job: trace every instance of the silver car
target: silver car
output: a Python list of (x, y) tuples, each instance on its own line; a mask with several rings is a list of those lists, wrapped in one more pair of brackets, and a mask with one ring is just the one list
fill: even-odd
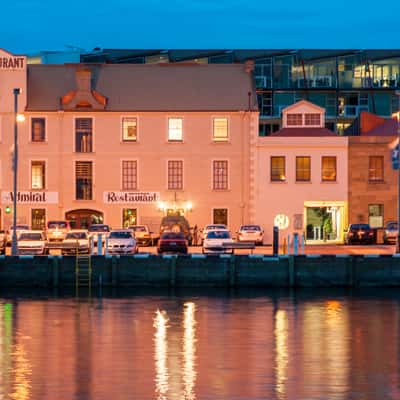
[(263, 238), (264, 232), (262, 228), (258, 225), (242, 225), (237, 233), (237, 240), (240, 242), (250, 241), (255, 243), (257, 245), (262, 245), (263, 243)]
[(23, 255), (42, 255), (47, 254), (46, 243), (45, 236), (43, 232), (39, 231), (29, 230), (30, 231), (25, 231), (20, 234), (17, 245), (18, 250), (18, 254)]
[(112, 230), (109, 235), (108, 240), (107, 246), (107, 250), (109, 254), (134, 254), (138, 252), (138, 248), (136, 239), (134, 237), (133, 231), (129, 229), (122, 229), (118, 230)]

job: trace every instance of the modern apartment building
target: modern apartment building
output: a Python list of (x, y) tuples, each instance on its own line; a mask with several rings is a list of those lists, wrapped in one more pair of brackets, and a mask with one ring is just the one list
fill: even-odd
[[(7, 228), (11, 225), (13, 209), (7, 214), (4, 209), (12, 208), (13, 184), (12, 158), (14, 141), (14, 99), (18, 100), (18, 111), (25, 115), (25, 122), (18, 124), (18, 145), (19, 155), (18, 170), (17, 217), (19, 223), (27, 223), (35, 229), (43, 228), (46, 221), (53, 219), (69, 219), (74, 227), (85, 227), (92, 223), (106, 222), (115, 228), (140, 223), (146, 223), (157, 229), (163, 214), (178, 213), (185, 215), (191, 224), (201, 226), (214, 222), (227, 223), (233, 230), (249, 219), (249, 138), (258, 134), (258, 110), (251, 69), (246, 65), (192, 65), (178, 64), (156, 65), (119, 65), (101, 64), (27, 65), (25, 56), (17, 56), (0, 50), (0, 183), (2, 207), (1, 226)], [(20, 96), (14, 96), (14, 88), (21, 88)]]
[(193, 62), (201, 64), (217, 64), (255, 62), (254, 81), (257, 91), (260, 114), (259, 136), (267, 136), (281, 128), (281, 115), (284, 108), (303, 99), (318, 105), (326, 110), (325, 124), (327, 128), (341, 134), (363, 110), (387, 118), (399, 110), (399, 99), (396, 93), (400, 88), (400, 49), (384, 50), (353, 49), (341, 50), (298, 50), (294, 49), (236, 50), (223, 49), (215, 50), (159, 50), (133, 50), (97, 49), (80, 57), (83, 62), (104, 63), (172, 63)]

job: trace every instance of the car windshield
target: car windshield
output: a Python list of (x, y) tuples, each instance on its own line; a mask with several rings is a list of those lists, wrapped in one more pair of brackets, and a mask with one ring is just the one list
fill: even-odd
[(50, 229), (67, 229), (67, 223), (64, 221), (49, 221), (47, 225), (47, 228)]
[(370, 228), (371, 227), (367, 224), (352, 224), (350, 227), (351, 230), (369, 230)]
[(88, 228), (89, 232), (109, 232), (109, 228), (108, 225), (92, 225)]
[(389, 222), (387, 225), (387, 229), (392, 230), (396, 230), (398, 229), (398, 225), (397, 222)]
[(131, 232), (127, 231), (115, 231), (110, 233), (110, 238), (113, 239), (128, 239), (132, 238), (132, 236)]
[(183, 233), (167, 232), (168, 233), (164, 233), (161, 235), (161, 239), (167, 240), (172, 239), (185, 239), (185, 237)]
[(210, 225), (206, 226), (205, 230), (209, 230), (224, 229), (226, 228), (226, 226), (221, 224), (222, 225)]
[(230, 233), (227, 231), (220, 231), (214, 230), (216, 231), (211, 231), (207, 234), (207, 238), (210, 239), (226, 239), (230, 238)]
[(20, 237), (19, 238), (20, 241), (40, 241), (42, 240), (42, 236), (41, 233), (22, 233)]
[(241, 231), (251, 231), (249, 230), (256, 231), (261, 231), (261, 230), (260, 226), (254, 225), (245, 225), (240, 228)]
[(85, 232), (70, 232), (66, 235), (66, 239), (86, 239), (87, 237)]
[(28, 225), (16, 225), (16, 230), (29, 230), (29, 229)]
[(143, 226), (133, 226), (131, 229), (136, 232), (146, 232), (146, 228)]

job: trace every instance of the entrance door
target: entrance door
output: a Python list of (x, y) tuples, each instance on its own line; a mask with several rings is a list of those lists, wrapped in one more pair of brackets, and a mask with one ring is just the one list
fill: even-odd
[(342, 222), (343, 212), (343, 207), (337, 206), (324, 206), (320, 207), (306, 207), (306, 240), (318, 241), (322, 242), (331, 241), (337, 241), (341, 239), (341, 233), (343, 230)]
[(83, 209), (78, 210), (68, 211), (65, 215), (66, 220), (70, 222), (71, 229), (86, 229), (92, 224), (103, 223), (104, 219), (103, 218), (103, 213), (95, 210)]

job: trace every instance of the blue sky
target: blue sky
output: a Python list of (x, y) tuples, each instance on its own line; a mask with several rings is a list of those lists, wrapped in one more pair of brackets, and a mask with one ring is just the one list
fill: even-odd
[(110, 1), (72, 0), (65, 2), (50, 0), (7, 0), (1, 3), (0, 47), (15, 53), (30, 53), (41, 50), (64, 50), (66, 46), (74, 46), (88, 50), (98, 47), (103, 48), (231, 48), (400, 48), (400, 1), (388, 0), (382, 3), (356, 0), (317, 1), (313, 0), (299, 2), (268, 0), (261, 1), (225, 0), (114, 0)]

